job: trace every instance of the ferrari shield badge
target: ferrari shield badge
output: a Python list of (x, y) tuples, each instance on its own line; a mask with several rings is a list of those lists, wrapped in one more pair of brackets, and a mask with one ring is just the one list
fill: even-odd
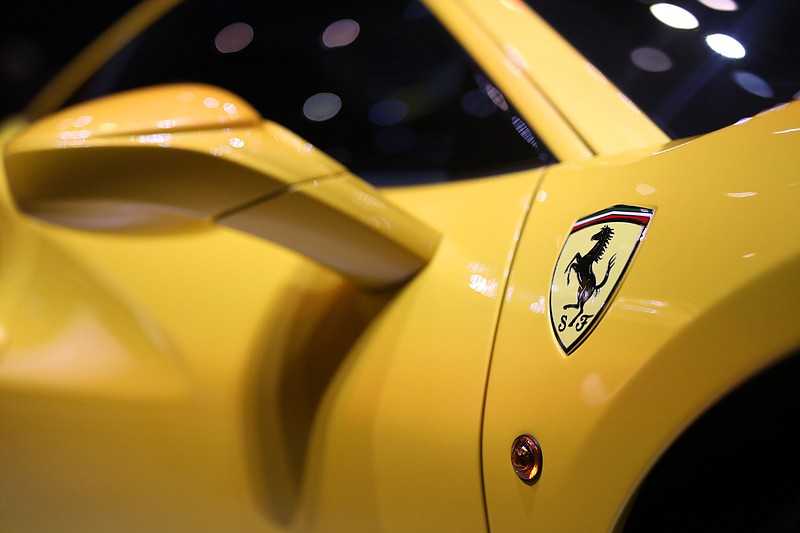
[(654, 212), (650, 209), (627, 206), (615, 206), (582, 218), (575, 222), (563, 247), (554, 271), (550, 293), (550, 316), (554, 333), (563, 350), (569, 356), (588, 337), (600, 320), (632, 260), (639, 243), (643, 238)]

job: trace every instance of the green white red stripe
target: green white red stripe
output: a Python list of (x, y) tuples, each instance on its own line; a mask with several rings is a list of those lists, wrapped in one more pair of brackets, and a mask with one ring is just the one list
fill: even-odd
[(575, 222), (571, 230), (571, 234), (585, 227), (597, 224), (612, 222), (627, 222), (647, 227), (654, 213), (653, 209), (620, 205), (618, 205), (588, 216)]

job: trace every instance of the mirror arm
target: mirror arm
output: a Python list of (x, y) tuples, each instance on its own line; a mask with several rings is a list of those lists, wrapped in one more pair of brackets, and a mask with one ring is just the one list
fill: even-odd
[(342, 165), (283, 127), (262, 119), (253, 108), (236, 96), (220, 88), (203, 85), (181, 84), (136, 90), (81, 104), (34, 123), (6, 146), (5, 159), (9, 189), (19, 210), (42, 221), (83, 230), (108, 231), (166, 230), (195, 221), (208, 221), (278, 243), (310, 258), (371, 289), (389, 288), (405, 282), (431, 260), (441, 237), (438, 232), (383, 197), (377, 190), (345, 169)]

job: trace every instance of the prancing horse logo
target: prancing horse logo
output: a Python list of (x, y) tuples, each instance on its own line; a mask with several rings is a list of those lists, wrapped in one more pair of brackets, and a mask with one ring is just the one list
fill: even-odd
[[(565, 353), (569, 355), (583, 342), (598, 323), (629, 265), (654, 213), (652, 209), (627, 206), (615, 206), (578, 220), (573, 226), (562, 250), (553, 275), (550, 294), (550, 316), (554, 334)], [(598, 283), (598, 273), (602, 273), (602, 278)]]
[(570, 275), (573, 270), (576, 274), (578, 283), (577, 296), (577, 302), (563, 305), (563, 309), (576, 308), (578, 312), (569, 324), (569, 327), (573, 327), (576, 320), (583, 315), (586, 302), (591, 298), (597, 295), (607, 282), (615, 262), (616, 254), (612, 256), (608, 262), (603, 280), (598, 285), (593, 270), (593, 264), (599, 262), (614, 234), (614, 230), (606, 224), (602, 229), (590, 238), (597, 243), (584, 255), (576, 253), (566, 269), (566, 284), (570, 285)]

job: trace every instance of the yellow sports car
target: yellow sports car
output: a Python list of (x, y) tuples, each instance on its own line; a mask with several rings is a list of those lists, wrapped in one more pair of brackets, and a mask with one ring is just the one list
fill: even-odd
[(674, 2), (561, 0), (292, 1), (148, 0), (110, 27), (0, 130), (0, 532), (396, 532), (793, 531), (800, 530), (800, 237), (800, 60), (800, 2), (708, 0)]

